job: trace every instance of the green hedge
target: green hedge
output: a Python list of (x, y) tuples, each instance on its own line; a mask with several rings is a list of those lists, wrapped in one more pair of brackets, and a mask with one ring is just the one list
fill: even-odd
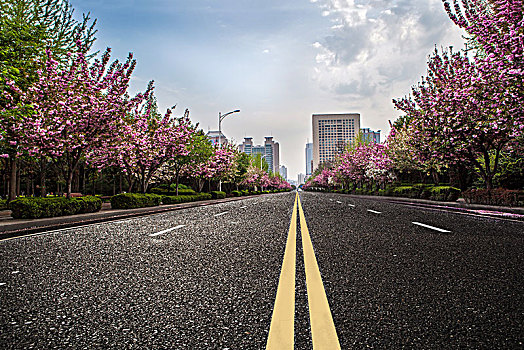
[(246, 196), (250, 194), (249, 191), (250, 190), (242, 190), (241, 192), (243, 196)]
[(160, 205), (162, 200), (162, 196), (155, 194), (124, 193), (116, 195), (111, 198), (111, 207), (114, 209), (129, 209), (147, 207), (156, 206)]
[(162, 199), (162, 203), (165, 204), (173, 204), (189, 202), (197, 201), (202, 200), (207, 200), (212, 199), (212, 195), (208, 193), (200, 193), (198, 194), (193, 195), (175, 196), (163, 196)]
[(0, 210), (4, 210), (8, 209), (7, 202), (7, 200), (1, 200), (0, 198)]
[[(176, 188), (172, 188), (171, 190), (163, 189), (164, 188), (154, 187), (156, 188), (151, 188), (150, 192), (155, 194), (169, 196), (176, 196)], [(178, 195), (196, 195), (195, 191), (191, 189), (181, 188), (179, 187)]]
[(435, 186), (430, 189), (430, 195), (429, 199), (437, 201), (448, 201), (453, 202), (457, 200), (460, 196), (461, 192), (460, 189), (455, 188), (450, 186)]
[(520, 190), (494, 189), (489, 190), (485, 189), (471, 189), (463, 192), (462, 194), (464, 198), (467, 203), (478, 204), (494, 205), (501, 206), (524, 206), (524, 191)]
[(9, 207), (11, 210), (11, 217), (18, 219), (29, 219), (51, 217), (96, 212), (100, 210), (102, 206), (102, 202), (101, 199), (93, 196), (88, 196), (84, 197), (71, 198), (59, 197), (48, 198), (30, 197), (19, 198), (9, 202)]
[(211, 191), (210, 193), (213, 199), (221, 199), (226, 198), (226, 193), (221, 191)]
[(239, 197), (243, 195), (241, 191), (235, 190), (234, 190), (230, 193), (235, 197)]

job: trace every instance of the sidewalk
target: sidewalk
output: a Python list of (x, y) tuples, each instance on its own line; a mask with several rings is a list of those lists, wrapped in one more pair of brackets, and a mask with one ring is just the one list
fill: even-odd
[(103, 222), (123, 219), (161, 213), (171, 211), (204, 206), (221, 203), (241, 200), (251, 198), (263, 196), (263, 195), (254, 196), (232, 197), (224, 199), (218, 199), (168, 205), (162, 205), (154, 207), (131, 209), (111, 209), (110, 203), (103, 203), (102, 208), (99, 212), (57, 217), (36, 219), (12, 219), (10, 210), (4, 210), (0, 211), (0, 240), (3, 239), (52, 230), (62, 229), (79, 226)]

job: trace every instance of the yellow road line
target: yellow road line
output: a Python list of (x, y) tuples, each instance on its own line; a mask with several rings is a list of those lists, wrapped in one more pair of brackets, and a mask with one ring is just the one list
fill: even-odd
[(267, 349), (289, 350), (294, 350), (294, 319), (295, 297), (295, 277), (296, 255), (296, 237), (297, 215), (297, 207), (298, 193), (297, 193), (293, 207), (292, 215), (287, 240), (281, 271), (273, 312), (266, 348)]
[(310, 320), (313, 348), (315, 350), (320, 350), (324, 349), (331, 350), (340, 349), (338, 338), (334, 324), (320, 273), (307, 226), (303, 210), (300, 201), (298, 197), (298, 205), (300, 221), (300, 226), (304, 259)]

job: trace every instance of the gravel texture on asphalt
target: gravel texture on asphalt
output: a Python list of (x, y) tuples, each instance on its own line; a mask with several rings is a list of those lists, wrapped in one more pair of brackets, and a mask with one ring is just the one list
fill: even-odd
[[(301, 193), (302, 202), (342, 349), (360, 349), (365, 348), (388, 349), (408, 348), (413, 349), (506, 349), (523, 348), (524, 336), (524, 278), (522, 272), (524, 261), (524, 223), (460, 215), (456, 213), (428, 211), (384, 202), (353, 198), (345, 195), (331, 194)], [(449, 230), (449, 235), (415, 225), (413, 221)]]
[[(0, 349), (124, 348), (133, 349), (259, 349), (265, 347), (292, 208), (294, 194), (287, 193), (179, 211), (74, 229), (52, 234), (29, 237), (0, 242)], [(149, 235), (178, 225), (187, 226), (153, 237)]]
[[(90, 226), (0, 242), (0, 349), (6, 349), (166, 349), (263, 349), (267, 339), (295, 193), (286, 193), (99, 224)], [(301, 199), (319, 267), (342, 349), (437, 349), (460, 348), (491, 349), (523, 348), (524, 299), (523, 295), (524, 223), (487, 217), (471, 216), (343, 195), (300, 192)], [(297, 224), (295, 349), (311, 349), (310, 329), (300, 231)], [(412, 223), (417, 222), (451, 231), (447, 235)], [(177, 227), (156, 236), (149, 235)]]

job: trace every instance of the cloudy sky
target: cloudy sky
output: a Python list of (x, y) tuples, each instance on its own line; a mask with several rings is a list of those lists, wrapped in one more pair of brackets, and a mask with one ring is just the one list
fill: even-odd
[(244, 137), (253, 137), (256, 144), (262, 143), (265, 136), (273, 136), (280, 144), (280, 162), (288, 167), (289, 178), (296, 179), (297, 174), (305, 171), (304, 143), (312, 139), (311, 115), (315, 113), (361, 113), (361, 126), (382, 131), (381, 140), (385, 138), (389, 129), (388, 120), (395, 120), (399, 114), (392, 106), (391, 99), (406, 95), (425, 72), (426, 58), (436, 46), (462, 48), (462, 33), (448, 18), (439, 0), (100, 0), (71, 0), (77, 15), (89, 12), (98, 20), (97, 50), (112, 47), (113, 57), (123, 60), (130, 51), (138, 61), (130, 91), (137, 92), (145, 89), (149, 80), (155, 80), (156, 92), (161, 109), (177, 104), (176, 114), (180, 115), (188, 107), (193, 121), (206, 131), (218, 129), (218, 114), (240, 109), (241, 113), (231, 115), (223, 121), (222, 128), (227, 137), (241, 143)]

